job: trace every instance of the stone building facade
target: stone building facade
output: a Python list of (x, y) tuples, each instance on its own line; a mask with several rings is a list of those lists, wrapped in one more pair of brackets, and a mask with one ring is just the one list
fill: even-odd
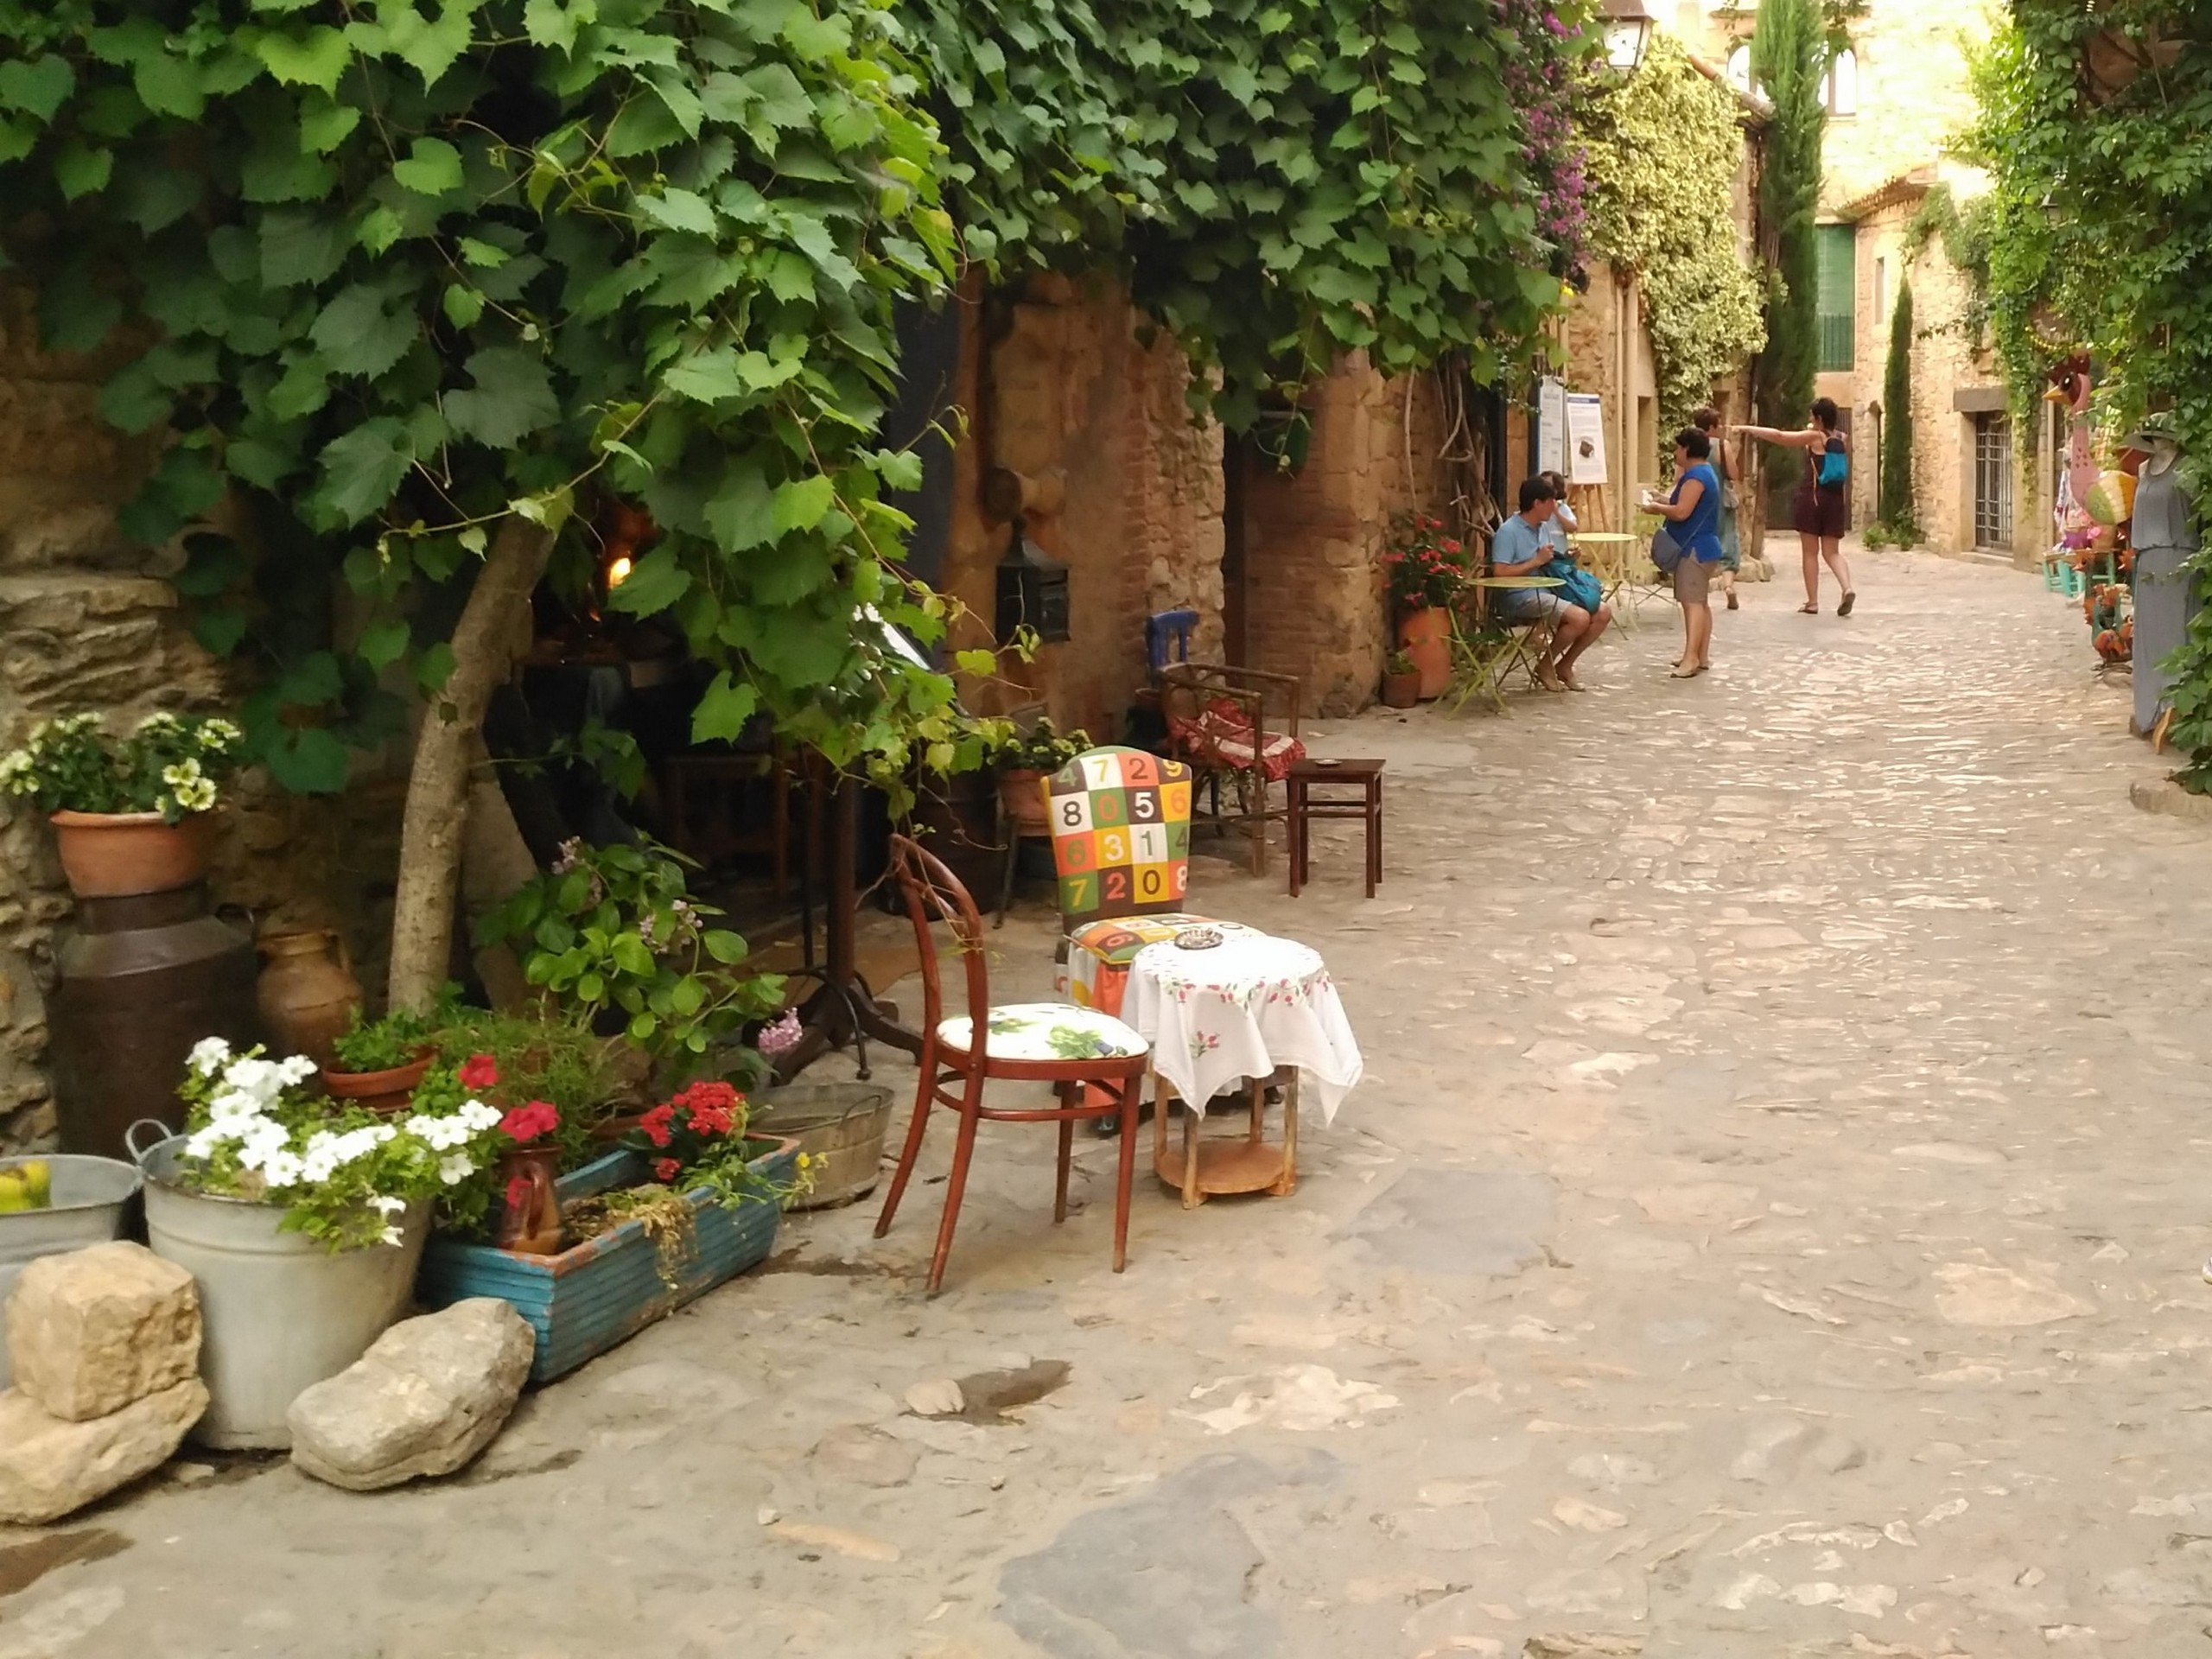
[(1385, 656), (1386, 608), (1378, 560), (1393, 512), (1438, 499), (1433, 463), (1441, 444), (1438, 399), (1421, 396), (1427, 380), (1387, 381), (1356, 353), (1300, 400), (1311, 435), (1303, 465), (1286, 471), (1188, 407), (1189, 366), (1172, 342), (1152, 329), (1111, 280), (1033, 276), (1014, 295), (963, 294), (970, 311), (951, 399), (974, 416), (954, 455), (954, 509), (943, 585), (970, 613), (957, 643), (977, 644), (990, 629), (997, 567), (1011, 545), (1013, 525), (986, 503), (994, 471), (1019, 479), (1025, 538), (1069, 567), (1071, 639), (1043, 646), (1031, 664), (1001, 652), (998, 683), (965, 685), (969, 706), (987, 713), (1041, 702), (1057, 722), (1109, 736), (1147, 677), (1144, 626), (1151, 613), (1186, 608), (1198, 612), (1192, 657), (1295, 675), (1306, 713), (1348, 714), (1372, 701)]
[[(1946, 257), (1942, 238), (1918, 222), (1931, 190), (1941, 185), (1958, 196), (1969, 195), (1979, 181), (1968, 170), (1930, 166), (1895, 179), (1839, 210), (1841, 220), (1854, 226), (1859, 305), (1855, 371), (1834, 394), (1859, 413), (1853, 520), (1862, 526), (1875, 521), (1881, 470), (1880, 431), (1895, 413), (1881, 405), (1898, 285), (1910, 280), (1914, 308), (1910, 376), (1912, 395), (1912, 498), (1924, 545), (1943, 552), (1970, 552), (2024, 563), (2037, 548), (2022, 513), (2033, 513), (2033, 447), (2044, 423), (2024, 435), (2013, 432), (2004, 377), (1974, 318), (1970, 282)], [(2031, 453), (2016, 454), (2024, 435)]]
[[(1946, 161), (1945, 148), (1974, 114), (1969, 60), (1994, 29), (1997, 12), (1982, 0), (1936, 6), (1910, 0), (1870, 0), (1851, 23), (1850, 50), (1830, 72), (1821, 209), (1825, 261), (1822, 313), (1835, 312), (1815, 393), (1833, 398), (1843, 411), (1853, 445), (1853, 524), (1863, 528), (1876, 518), (1880, 431), (1890, 413), (1880, 407), (1892, 308), (1901, 283), (1909, 277), (1914, 296), (1914, 497), (1925, 543), (1939, 550), (2014, 556), (2022, 542), (2033, 475), (2004, 459), (2010, 434), (2000, 376), (1970, 329), (1971, 297), (1964, 279), (1944, 256), (1940, 238), (1914, 234), (1913, 219), (1938, 181), (1962, 199), (1978, 188), (1972, 172)], [(1716, 0), (1679, 0), (1682, 28), (1701, 29), (1709, 50), (1725, 56), (1737, 85), (1748, 86), (1748, 37), (1757, 13)]]

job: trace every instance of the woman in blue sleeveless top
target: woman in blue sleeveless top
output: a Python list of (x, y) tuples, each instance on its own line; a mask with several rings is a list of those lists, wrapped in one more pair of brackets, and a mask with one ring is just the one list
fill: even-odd
[(1684, 649), (1671, 677), (1690, 678), (1708, 670), (1712, 622), (1708, 595), (1711, 570), (1722, 563), (1726, 554), (1719, 532), (1722, 500), (1719, 480), (1709, 461), (1711, 442), (1705, 433), (1692, 426), (1676, 435), (1675, 455), (1677, 479), (1673, 492), (1664, 502), (1646, 495), (1643, 507), (1669, 520), (1674, 539), (1683, 550), (1674, 573), (1675, 591), (1684, 617)]

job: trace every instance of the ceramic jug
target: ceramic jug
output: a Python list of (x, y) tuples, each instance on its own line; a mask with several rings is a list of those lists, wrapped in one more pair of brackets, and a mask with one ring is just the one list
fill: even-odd
[(257, 1000), (263, 1023), (276, 1055), (304, 1054), (326, 1068), (334, 1063), (333, 1043), (347, 1030), (353, 1013), (361, 1006), (362, 993), (339, 934), (330, 928), (280, 931), (264, 936), (258, 944), (265, 963), (257, 984)]

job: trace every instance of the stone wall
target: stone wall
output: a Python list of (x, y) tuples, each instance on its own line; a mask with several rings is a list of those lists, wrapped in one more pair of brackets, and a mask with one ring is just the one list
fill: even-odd
[(1248, 666), (1298, 677), (1305, 714), (1341, 716), (1374, 701), (1386, 652), (1387, 596), (1379, 561), (1394, 513), (1417, 506), (1434, 510), (1446, 491), (1438, 461), (1446, 438), (1434, 381), (1425, 375), (1388, 381), (1356, 353), (1306, 395), (1301, 404), (1313, 424), (1306, 464), (1290, 474), (1255, 464), (1249, 472), (1244, 509), (1244, 588)]
[(1002, 652), (999, 685), (965, 684), (968, 705), (984, 713), (1041, 701), (1058, 723), (1081, 726), (1101, 741), (1116, 739), (1121, 716), (1145, 678), (1144, 620), (1153, 611), (1191, 607), (1201, 613), (1192, 655), (1218, 659), (1222, 638), (1222, 438), (1218, 426), (1192, 417), (1184, 397), (1190, 373), (1180, 352), (1164, 338), (1144, 339), (1127, 296), (1110, 282), (1040, 276), (1015, 293), (987, 296), (973, 284), (961, 296), (972, 309), (954, 400), (970, 414), (969, 436), (956, 451), (955, 509), (944, 585), (974, 613), (958, 645), (981, 644), (992, 626), (996, 566), (1010, 545), (1011, 527), (985, 512), (982, 484), (990, 467), (1008, 469), (1027, 482), (1027, 538), (1070, 567), (1071, 639), (1043, 646), (1033, 664)]
[[(123, 726), (157, 709), (219, 710), (231, 702), (224, 670), (194, 642), (163, 573), (175, 567), (172, 556), (133, 545), (116, 527), (115, 510), (132, 495), (151, 446), (116, 435), (97, 416), (98, 363), (38, 351), (29, 294), (0, 287), (0, 747), (15, 745), (39, 719), (86, 709), (111, 710)], [(213, 887), (219, 900), (248, 906), (262, 926), (342, 924), (369, 982), (378, 971), (396, 850), (396, 797), (391, 785), (359, 791), (341, 806), (283, 798), (249, 775), (220, 815)], [(44, 995), (51, 988), (52, 938), (73, 911), (45, 824), (24, 804), (0, 796), (0, 1147), (50, 1144), (54, 1118), (45, 1073)]]

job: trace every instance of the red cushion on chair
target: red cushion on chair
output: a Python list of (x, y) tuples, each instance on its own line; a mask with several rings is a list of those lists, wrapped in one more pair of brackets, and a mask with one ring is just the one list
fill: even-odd
[[(1241, 705), (1233, 698), (1215, 698), (1198, 716), (1170, 720), (1171, 733), (1181, 745), (1203, 761), (1233, 770), (1249, 768), (1254, 763), (1254, 728)], [(1292, 765), (1306, 756), (1303, 742), (1285, 734), (1270, 734), (1259, 757), (1259, 765), (1268, 782), (1283, 780)]]

